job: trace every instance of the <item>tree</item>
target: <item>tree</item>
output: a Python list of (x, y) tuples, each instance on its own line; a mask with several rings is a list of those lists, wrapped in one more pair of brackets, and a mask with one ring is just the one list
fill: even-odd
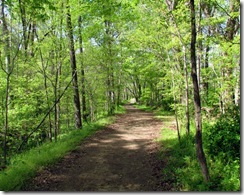
[(81, 89), (82, 105), (82, 114), (83, 120), (87, 121), (87, 117), (88, 115), (87, 110), (86, 99), (85, 82), (85, 72), (83, 56), (83, 47), (82, 30), (82, 18), (80, 15), (78, 18), (78, 25), (79, 31), (78, 29), (79, 37), (79, 46), (81, 57)]
[[(1, 118), (0, 122), (1, 128), (0, 144), (5, 147), (0, 149), (1, 157), (14, 155), (22, 142), (26, 142), (24, 149), (36, 146), (49, 139), (59, 140), (59, 134), (69, 132), (72, 128), (82, 128), (82, 119), (94, 121), (103, 115), (113, 114), (122, 101), (134, 97), (138, 103), (175, 112), (177, 123), (178, 137), (180, 137), (180, 129), (184, 124), (187, 135), (190, 131), (190, 123), (195, 103), (197, 152), (202, 159), (202, 145), (201, 140), (203, 123), (213, 116), (217, 117), (222, 113), (226, 112), (229, 107), (240, 104), (240, 35), (239, 2), (235, 0), (228, 1), (220, 0), (204, 0), (196, 1), (195, 19), (189, 18), (190, 14), (189, 4), (187, 0), (179, 0), (159, 2), (133, 0), (129, 1), (110, 0), (106, 1), (97, 0), (69, 1), (47, 0), (43, 1), (33, 0), (3, 0), (1, 4), (1, 20), (0, 25), (2, 29), (0, 39), (1, 64), (0, 75)], [(191, 33), (191, 20), (199, 33), (195, 35), (196, 30)], [(75, 106), (75, 121), (71, 107)], [(71, 80), (72, 87), (66, 87)], [(206, 115), (200, 110), (208, 110)], [(193, 83), (188, 81), (192, 75)], [(73, 97), (75, 101), (69, 101)], [(59, 98), (62, 93), (62, 99)]]
[(195, 134), (196, 140), (196, 151), (198, 159), (199, 162), (201, 167), (203, 176), (205, 180), (205, 181), (209, 181), (209, 173), (208, 169), (205, 155), (203, 150), (202, 139), (202, 127), (201, 108), (201, 104), (200, 93), (199, 88), (197, 75), (196, 60), (196, 35), (197, 37), (196, 28), (195, 7), (194, 0), (190, 0), (191, 18), (191, 74), (193, 83), (194, 93), (194, 100), (195, 114), (196, 132), (196, 136)]
[[(178, 26), (177, 22), (173, 13), (173, 10), (176, 9), (176, 4), (177, 6), (178, 1), (171, 2), (167, 1), (166, 1), (168, 8), (170, 12), (170, 21), (172, 21), (174, 28), (175, 26), (177, 36), (180, 42), (182, 48), (183, 54), (183, 63), (185, 82), (185, 111), (186, 125), (185, 123), (186, 130), (186, 134), (190, 135), (190, 120), (189, 101), (189, 85), (188, 78), (187, 53), (187, 43), (184, 43), (188, 41), (186, 39), (185, 41), (182, 35), (183, 33), (180, 32), (180, 28)], [(180, 61), (179, 62), (180, 64)]]
[(10, 39), (10, 35), (7, 24), (7, 21), (5, 13), (5, 1), (3, 0), (2, 3), (1, 7), (2, 25), (2, 34), (4, 38), (5, 46), (4, 48), (5, 50), (4, 56), (6, 60), (6, 63), (4, 67), (4, 64), (1, 59), (1, 67), (4, 72), (5, 72), (6, 76), (6, 82), (5, 101), (5, 109), (4, 130), (4, 142), (3, 146), (4, 156), (4, 165), (6, 165), (7, 161), (7, 137), (9, 129), (9, 113), (10, 89), (10, 77), (13, 72), (13, 69), (14, 67), (11, 60), (11, 54)]
[(75, 124), (77, 129), (81, 128), (82, 126), (81, 114), (80, 105), (79, 91), (78, 84), (78, 80), (76, 64), (76, 60), (74, 44), (73, 31), (71, 19), (70, 8), (69, 0), (67, 0), (66, 5), (66, 12), (67, 28), (69, 41), (70, 59), (70, 63), (72, 71), (72, 75), (75, 75), (73, 81), (74, 99), (75, 117)]

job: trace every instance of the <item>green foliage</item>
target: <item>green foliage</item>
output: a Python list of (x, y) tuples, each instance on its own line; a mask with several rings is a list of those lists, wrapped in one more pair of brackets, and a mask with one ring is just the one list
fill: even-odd
[(20, 190), (26, 182), (34, 176), (36, 172), (44, 167), (56, 162), (66, 154), (70, 151), (75, 149), (79, 145), (81, 141), (85, 139), (86, 137), (91, 135), (99, 129), (113, 121), (112, 117), (108, 118), (104, 118), (95, 123), (88, 125), (81, 130), (74, 130), (67, 134), (63, 134), (58, 142), (49, 142), (16, 156), (12, 158), (9, 166), (4, 170), (0, 172), (0, 191), (16, 191)]
[(228, 109), (225, 114), (221, 115), (213, 124), (205, 124), (204, 132), (203, 136), (204, 144), (207, 154), (209, 157), (209, 165), (211, 173), (211, 183), (210, 185), (211, 189), (218, 191), (240, 191), (240, 108), (235, 106)]
[[(85, 74), (85, 84), (86, 110), (89, 120), (94, 121), (105, 116), (112, 104), (113, 97), (117, 106), (131, 98), (136, 98), (140, 104), (145, 104), (152, 108), (143, 108), (162, 115), (162, 109), (168, 111), (167, 117), (158, 117), (170, 123), (170, 114), (175, 108), (181, 128), (186, 123), (185, 110), (185, 78), (184, 63), (190, 76), (190, 11), (188, 1), (171, 1), (127, 0), (117, 1), (85, 0), (81, 1), (70, 0), (71, 12), (75, 45), (78, 77), (78, 82), (82, 83), (80, 73), (83, 66)], [(233, 183), (238, 181), (238, 165), (240, 154), (240, 124), (239, 111), (227, 110), (233, 103), (233, 91), (236, 99), (240, 98), (240, 47), (239, 2), (234, 2), (221, 0), (215, 1), (210, 0), (201, 2), (201, 12), (196, 5), (197, 41), (197, 57), (201, 66), (200, 90), (202, 103), (209, 111), (206, 115), (214, 125), (205, 125), (203, 133), (203, 143), (208, 155), (213, 180), (211, 186), (202, 183), (195, 156), (190, 154), (183, 157), (179, 162), (180, 170), (174, 171), (173, 163), (169, 165), (177, 180), (181, 182), (185, 189), (203, 190), (212, 188), (217, 189), (238, 189), (238, 185)], [(65, 2), (56, 0), (24, 0), (20, 1), (6, 0), (4, 9), (7, 27), (9, 31), (7, 36), (3, 30), (1, 37), (9, 37), (11, 63), (14, 68), (10, 78), (10, 84), (8, 102), (7, 155), (9, 159), (16, 153), (19, 146), (27, 135), (35, 128), (63, 90), (71, 78), (65, 16)], [(55, 122), (55, 114), (54, 109), (39, 129), (28, 140), (25, 150), (39, 145), (48, 139), (52, 139), (55, 123), (59, 123), (59, 135), (69, 132), (74, 126), (74, 120), (72, 100), (73, 89), (71, 86), (60, 101), (59, 108), (59, 120)], [(3, 158), (3, 143), (6, 108), (6, 98), (7, 42), (1, 40), (0, 49), (0, 128), (0, 165)], [(188, 150), (193, 150), (194, 144), (183, 136), (180, 149), (176, 138), (168, 139), (166, 144), (173, 145), (176, 149), (169, 147), (172, 152), (172, 163)], [(192, 122), (194, 111), (192, 86), (189, 81), (189, 111)], [(220, 115), (219, 103), (221, 103), (227, 114), (214, 121), (216, 117)], [(83, 52), (80, 52), (79, 31), (81, 31)], [(77, 20), (80, 15), (83, 20), (80, 29)], [(228, 32), (233, 33), (233, 39), (229, 40), (227, 36)], [(223, 162), (227, 164), (225, 171), (221, 171), (224, 166)], [(186, 176), (187, 172), (191, 173), (192, 179)], [(105, 26), (105, 20), (110, 22), (109, 26)], [(217, 174), (221, 175), (221, 181), (218, 180)], [(116, 107), (117, 111), (121, 112), (120, 107)], [(228, 185), (227, 178), (231, 181)], [(109, 97), (110, 92), (114, 93)]]
[(233, 108), (226, 111), (226, 114), (221, 115), (216, 121), (215, 125), (211, 125), (207, 126), (205, 131), (204, 138), (205, 147), (209, 155), (212, 157), (218, 156), (222, 158), (225, 163), (226, 161), (226, 163), (230, 160), (239, 159), (240, 157), (240, 111), (239, 107), (233, 107)]
[(209, 160), (209, 166), (211, 175), (211, 179), (209, 185), (209, 189), (213, 191), (240, 191), (240, 185), (241, 187), (240, 178), (241, 180), (240, 171), (240, 160), (232, 160), (227, 163), (220, 157), (217, 156), (212, 159)]
[[(166, 183), (171, 186), (171, 190), (176, 191), (240, 191), (240, 159), (230, 155), (233, 153), (226, 152), (229, 155), (224, 155), (226, 159), (223, 159), (223, 155), (219, 154), (214, 156), (212, 155), (206, 155), (209, 168), (210, 176), (210, 182), (206, 183), (203, 179), (200, 167), (196, 157), (195, 144), (195, 139), (193, 131), (189, 136), (183, 134), (179, 143), (176, 131), (172, 130), (170, 127), (173, 121), (174, 116), (171, 116), (171, 120), (163, 113), (157, 112), (159, 118), (163, 121), (165, 125), (163, 129), (162, 128), (161, 138), (158, 140), (162, 147), (161, 148), (160, 158), (161, 158), (164, 164), (164, 168), (162, 170), (162, 175), (161, 179), (163, 184)], [(205, 135), (209, 129), (206, 129), (205, 124), (204, 125), (203, 133), (204, 141), (205, 151), (208, 151), (207, 147), (209, 146), (207, 140), (211, 138)], [(225, 114), (230, 117), (234, 113)], [(237, 115), (238, 111), (232, 111)]]
[[(166, 182), (172, 184), (172, 191), (188, 191), (192, 190), (197, 191), (197, 189), (203, 183), (201, 173), (199, 173), (199, 165), (197, 164), (194, 147), (194, 140), (193, 136), (185, 136), (185, 135), (181, 137), (180, 143), (177, 138), (177, 132), (169, 128), (172, 123), (172, 120), (165, 124), (168, 124), (162, 130), (162, 137), (158, 140), (162, 146), (161, 149), (161, 153), (160, 157), (165, 164), (165, 168), (162, 171), (162, 183)], [(164, 116), (160, 116), (161, 119), (165, 120)], [(196, 189), (191, 189), (194, 187)], [(172, 115), (171, 118), (174, 118)]]

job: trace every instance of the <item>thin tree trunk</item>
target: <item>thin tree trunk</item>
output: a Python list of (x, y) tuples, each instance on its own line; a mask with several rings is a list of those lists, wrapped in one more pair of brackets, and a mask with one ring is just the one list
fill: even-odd
[(72, 71), (72, 75), (74, 75), (73, 83), (74, 97), (75, 118), (75, 125), (77, 129), (82, 128), (81, 112), (80, 107), (80, 102), (78, 84), (78, 80), (76, 64), (76, 59), (74, 46), (73, 31), (71, 19), (70, 9), (69, 0), (67, 0), (66, 11), (67, 11), (66, 15), (67, 23), (67, 28), (69, 41), (70, 59), (70, 63)]
[(4, 132), (4, 151), (3, 149), (4, 153), (4, 165), (8, 164), (7, 163), (7, 136), (9, 128), (9, 106), (8, 108), (9, 102), (9, 96), (10, 80), (10, 74), (8, 74), (6, 80), (6, 86), (5, 103), (5, 115)]
[[(235, 104), (237, 107), (240, 103), (240, 78), (236, 76), (239, 74), (237, 72), (239, 71), (240, 73), (241, 66), (238, 67), (236, 67), (234, 72), (236, 77), (237, 77), (237, 80), (234, 93), (235, 94), (234, 99)], [(239, 64), (241, 65), (240, 62), (239, 60)]]
[(5, 5), (5, 1), (3, 0), (2, 3), (1, 11), (2, 17), (2, 23), (5, 47), (4, 46), (5, 51), (6, 61), (5, 67), (4, 68), (2, 62), (1, 64), (2, 68), (6, 75), (6, 80), (5, 99), (5, 106), (4, 104), (5, 109), (4, 128), (4, 136), (3, 149), (4, 163), (4, 167), (7, 163), (7, 136), (9, 129), (9, 109), (10, 95), (9, 97), (10, 89), (10, 77), (12, 73), (13, 69), (13, 67), (11, 67), (11, 63), (10, 44), (9, 31), (7, 25), (7, 23), (4, 10)]
[(120, 75), (118, 79), (117, 90), (117, 106), (118, 108), (121, 102), (121, 82)]
[[(46, 98), (48, 108), (50, 108), (49, 97), (47, 84), (47, 80), (46, 67), (44, 65), (44, 61), (41, 49), (39, 49), (40, 51), (40, 55), (42, 68), (44, 81), (44, 85)], [(52, 141), (52, 125), (51, 118), (51, 114), (50, 112), (48, 116), (49, 128), (49, 140)]]
[(175, 87), (173, 75), (173, 70), (172, 72), (172, 81), (173, 89), (174, 103), (174, 107), (175, 117), (177, 129), (177, 134), (179, 142), (180, 140), (181, 136), (180, 138), (180, 132), (178, 120), (177, 107), (176, 102)]
[[(56, 101), (59, 95), (60, 83), (60, 82), (59, 78), (61, 74), (61, 63), (62, 65), (60, 58), (62, 57), (58, 54), (59, 59), (57, 59), (56, 64), (59, 64), (56, 67), (55, 81), (54, 86), (54, 97), (55, 101)], [(57, 141), (57, 137), (59, 133), (60, 127), (59, 128), (60, 112), (60, 103), (59, 101), (56, 105), (55, 103), (54, 112), (54, 137), (55, 141)]]
[(26, 16), (26, 12), (25, 7), (26, 9), (25, 2), (26, 1), (20, 0), (19, 1), (19, 7), (21, 15), (22, 29), (23, 33), (22, 31), (23, 37), (23, 42), (25, 54), (25, 57), (27, 57), (27, 49), (28, 45), (27, 32), (27, 25)]
[(186, 50), (185, 46), (183, 46), (184, 56), (184, 64), (185, 80), (185, 98), (186, 98), (185, 102), (186, 108), (185, 112), (186, 120), (186, 134), (189, 135), (190, 133), (190, 121), (189, 106), (189, 90), (188, 75), (187, 63)]
[[(73, 81), (74, 77), (75, 79), (75, 73), (72, 77), (72, 78), (58, 98), (57, 98), (52, 106), (45, 115), (42, 119), (40, 123), (33, 129), (23, 141), (20, 145), (18, 149), (18, 151), (20, 151), (24, 145), (26, 142), (27, 144), (27, 142), (31, 135), (33, 135), (33, 133), (35, 133), (38, 129), (39, 131), (39, 129), (45, 121), (48, 116), (55, 107), (58, 102), (60, 102), (61, 99)], [(67, 109), (68, 112), (67, 113), (70, 111)], [(68, 128), (69, 130), (69, 125)]]
[(137, 75), (136, 76), (135, 80), (136, 78), (136, 84), (138, 91), (137, 95), (138, 93), (138, 100), (139, 102), (142, 94), (142, 88), (140, 82), (140, 81)]
[(94, 121), (95, 119), (94, 107), (93, 103), (94, 105), (93, 100), (92, 94), (89, 100), (90, 104), (90, 109), (91, 121)]
[(78, 19), (79, 31), (79, 46), (81, 57), (81, 90), (82, 106), (82, 114), (83, 120), (87, 121), (87, 114), (88, 114), (86, 110), (87, 110), (86, 101), (85, 83), (85, 72), (83, 60), (83, 46), (82, 33), (81, 28), (82, 30), (82, 20), (80, 15)]
[[(203, 41), (199, 40), (197, 46), (198, 44), (199, 53), (198, 51), (197, 60), (197, 72), (198, 86), (200, 90), (201, 87), (201, 67), (202, 53), (203, 47), (202, 42)], [(199, 35), (202, 36), (201, 20), (202, 16), (201, 5), (201, 0), (200, 0), (198, 6), (199, 13), (198, 28)]]
[[(56, 60), (56, 65), (57, 63), (56, 70), (56, 74), (54, 90), (54, 95), (55, 101), (56, 101), (60, 94), (60, 80), (62, 64), (62, 57), (61, 52), (63, 48), (62, 49), (62, 45), (60, 42), (59, 47), (59, 51), (57, 51)], [(60, 105), (61, 101), (59, 101), (55, 106), (54, 115), (55, 113), (54, 118), (55, 119), (54, 123), (55, 141), (57, 140), (57, 136), (60, 132)], [(60, 26), (62, 27), (63, 25), (63, 16), (60, 21)], [(62, 29), (60, 31), (61, 37), (60, 37), (62, 40)], [(63, 3), (62, 6), (63, 8)]]
[(180, 136), (180, 132), (178, 119), (177, 108), (175, 100), (176, 102), (176, 98), (174, 94), (174, 102), (175, 116), (176, 123), (177, 131), (178, 140), (180, 141), (181, 137)]
[(200, 163), (201, 168), (203, 176), (205, 181), (209, 181), (209, 173), (205, 156), (203, 149), (202, 140), (202, 128), (201, 109), (200, 92), (199, 90), (197, 74), (196, 59), (196, 32), (195, 13), (194, 0), (190, 0), (191, 16), (191, 66), (192, 64), (191, 74), (193, 83), (194, 91), (194, 101), (195, 113), (196, 133), (196, 151), (199, 163)]
[[(60, 102), (58, 102), (55, 106), (55, 131), (54, 130), (55, 134), (55, 141), (57, 140), (57, 136), (60, 132)], [(58, 68), (56, 77), (55, 86), (55, 101), (56, 101), (59, 95), (60, 84), (59, 77), (61, 75), (60, 73), (60, 69), (61, 69), (59, 66), (59, 70)]]
[(31, 27), (30, 32), (31, 30), (30, 43), (31, 51), (30, 54), (31, 52), (31, 57), (34, 57), (35, 53), (34, 52), (34, 42), (36, 31), (36, 26), (35, 22), (32, 22), (32, 25), (30, 25)]
[[(209, 56), (210, 46), (208, 45), (206, 46), (205, 57), (205, 63), (204, 68), (207, 69), (208, 69), (209, 65)], [(207, 101), (208, 101), (208, 93), (209, 85), (207, 77), (205, 80), (204, 78), (203, 85), (203, 89), (204, 89)]]
[[(172, 12), (171, 13), (171, 18), (174, 23), (175, 29), (176, 27), (177, 34), (183, 49), (183, 58), (184, 68), (185, 86), (185, 99), (186, 99), (185, 103), (186, 109), (185, 107), (186, 124), (185, 123), (186, 130), (186, 134), (189, 135), (190, 133), (190, 121), (189, 104), (189, 86), (188, 77), (187, 60), (186, 47), (184, 41), (184, 40), (181, 34), (178, 26), (174, 16)], [(174, 7), (175, 6), (171, 7), (174, 8)]]
[(111, 115), (114, 113), (115, 107), (115, 102), (114, 85), (114, 72), (113, 63), (112, 56), (113, 58), (112, 49), (112, 43), (111, 27), (111, 22), (107, 20), (104, 21), (105, 25), (105, 31), (107, 38), (107, 50), (108, 54), (107, 65), (107, 81), (108, 93), (107, 91), (108, 97), (108, 114)]

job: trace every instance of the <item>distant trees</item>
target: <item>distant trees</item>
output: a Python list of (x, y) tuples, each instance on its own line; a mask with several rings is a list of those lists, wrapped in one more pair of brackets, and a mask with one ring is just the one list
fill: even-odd
[[(1, 118), (0, 122), (1, 164), (7, 164), (7, 157), (17, 152), (18, 148), (25, 142), (25, 148), (36, 146), (46, 140), (57, 140), (60, 134), (67, 132), (74, 128), (81, 128), (85, 121), (93, 121), (105, 114), (113, 114), (120, 103), (133, 97), (140, 103), (156, 108), (160, 107), (165, 109), (174, 111), (177, 119), (179, 138), (182, 134), (182, 127), (186, 133), (190, 135), (190, 129), (194, 116), (194, 108), (199, 118), (197, 128), (201, 126), (200, 120), (206, 120), (211, 117), (217, 117), (233, 105), (240, 106), (240, 3), (234, 0), (228, 2), (220, 0), (215, 1), (195, 0), (195, 27), (198, 33), (195, 38), (195, 55), (191, 49), (192, 38), (191, 29), (191, 4), (187, 0), (158, 2), (132, 0), (128, 1), (68, 0), (63, 1), (53, 0), (42, 1), (32, 0), (2, 0), (1, 5), (1, 22), (0, 57), (1, 61), (0, 78)], [(190, 75), (193, 75), (194, 83), (190, 82)], [(198, 128), (197, 135), (202, 131)], [(68, 85), (72, 79), (72, 86)]]

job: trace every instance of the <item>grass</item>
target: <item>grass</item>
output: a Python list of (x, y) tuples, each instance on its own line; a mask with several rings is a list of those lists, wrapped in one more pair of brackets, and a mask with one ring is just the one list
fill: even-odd
[(190, 126), (191, 132), (188, 136), (181, 132), (181, 139), (179, 142), (176, 129), (171, 128), (175, 125), (175, 120), (174, 113), (165, 111), (159, 109), (154, 112), (156, 117), (162, 120), (164, 125), (161, 131), (161, 137), (157, 140), (161, 145), (160, 157), (164, 163), (164, 169), (162, 169), (162, 178), (161, 176), (162, 183), (166, 183), (171, 186), (170, 191), (204, 191), (208, 188), (208, 184), (204, 183), (199, 165), (196, 157), (195, 148), (194, 129), (193, 125)]
[[(228, 163), (229, 164), (223, 163), (219, 157), (212, 159), (206, 154), (211, 179), (209, 183), (204, 182), (196, 156), (195, 149), (194, 126), (191, 124), (191, 132), (190, 136), (182, 135), (179, 143), (176, 130), (172, 130), (172, 124), (175, 124), (175, 119), (172, 113), (163, 111), (159, 109), (153, 109), (142, 106), (137, 106), (138, 108), (149, 111), (153, 111), (157, 117), (163, 121), (164, 125), (162, 129), (161, 136), (157, 140), (161, 145), (160, 157), (164, 163), (161, 180), (166, 186), (170, 186), (169, 190), (174, 191), (240, 191), (240, 161), (236, 160)], [(44, 167), (57, 161), (70, 151), (75, 149), (83, 139), (91, 135), (104, 126), (113, 122), (113, 117), (102, 118), (97, 122), (86, 126), (81, 130), (75, 130), (61, 136), (57, 142), (46, 143), (14, 157), (11, 160), (11, 164), (4, 171), (0, 172), (0, 191), (19, 191), (24, 184), (36, 174), (36, 172)], [(115, 113), (124, 113), (125, 111), (121, 106)], [(203, 143), (207, 141), (203, 139)]]
[[(210, 182), (205, 182), (203, 178), (199, 164), (196, 156), (195, 141), (195, 129), (194, 124), (195, 123), (191, 122), (190, 131), (190, 135), (188, 136), (183, 132), (181, 132), (181, 138), (180, 143), (178, 140), (177, 131), (172, 129), (172, 125), (175, 123), (175, 119), (173, 113), (163, 111), (159, 109), (155, 110), (144, 106), (137, 106), (138, 108), (149, 111), (153, 111), (155, 113), (156, 117), (162, 120), (164, 125), (161, 132), (161, 137), (157, 140), (161, 145), (160, 158), (163, 162), (164, 166), (162, 170), (162, 174), (161, 181), (165, 186), (169, 186), (171, 187), (165, 190), (176, 191), (197, 191), (201, 192), (205, 191), (209, 192), (214, 191), (228, 192), (229, 191), (240, 191), (240, 161), (231, 159), (228, 164), (223, 162), (220, 157), (221, 156), (216, 156), (214, 159), (209, 156), (205, 149), (205, 153), (209, 169), (210, 177)], [(204, 139), (205, 125), (203, 125), (203, 146), (208, 140)]]
[[(93, 134), (98, 130), (108, 124), (112, 123), (115, 117), (108, 117), (106, 118), (102, 118), (96, 122), (89, 125), (84, 126), (81, 130), (74, 130), (69, 133), (61, 135), (57, 142), (47, 142), (40, 146), (29, 150), (21, 154), (15, 156), (10, 160), (10, 164), (7, 168), (0, 172), (0, 191), (20, 191), (22, 186), (30, 179), (35, 175), (37, 171), (42, 169), (43, 167), (47, 166), (56, 162), (60, 159), (66, 154), (70, 151), (75, 149), (85, 138)], [(123, 113), (124, 111), (122, 107), (115, 113)]]

